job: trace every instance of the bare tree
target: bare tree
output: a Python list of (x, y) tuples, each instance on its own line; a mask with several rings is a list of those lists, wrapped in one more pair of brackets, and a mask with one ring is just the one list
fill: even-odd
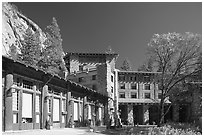
[[(162, 73), (159, 77), (159, 81), (161, 85), (161, 97), (159, 113), (160, 121), (158, 125), (162, 124), (164, 121), (164, 117), (167, 113), (169, 109), (165, 112), (164, 113), (164, 108), (165, 100), (169, 98), (174, 92), (177, 86), (177, 89), (180, 85), (181, 86), (182, 81), (202, 71), (202, 67), (199, 67), (202, 62), (203, 61), (200, 61), (202, 51), (201, 48), (202, 42), (201, 37), (199, 34), (187, 33), (183, 34), (175, 33), (170, 33), (166, 34), (160, 34), (162, 35), (156, 34), (154, 35), (148, 44), (148, 58), (152, 60), (153, 62), (152, 64), (152, 68), (156, 69)], [(171, 101), (171, 105), (169, 107), (173, 104)]]

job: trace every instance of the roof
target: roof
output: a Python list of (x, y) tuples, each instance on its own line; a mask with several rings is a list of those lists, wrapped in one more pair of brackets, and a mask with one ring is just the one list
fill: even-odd
[(119, 54), (115, 53), (85, 53), (71, 52), (67, 52), (66, 54), (65, 52), (65, 57), (69, 55), (74, 55), (87, 56), (119, 56)]
[(20, 64), (26, 66), (24, 67), (29, 67), (36, 70), (36, 71), (40, 71), (44, 73), (44, 74), (48, 74), (53, 76), (54, 77), (59, 78), (57, 79), (61, 79), (67, 82), (68, 82), (73, 85), (81, 88), (85, 90), (87, 90), (94, 93), (98, 94), (102, 96), (105, 96), (103, 94), (99, 93), (94, 90), (82, 85), (77, 83), (70, 80), (68, 80), (59, 76), (59, 75), (49, 73), (42, 69), (36, 68), (35, 67), (24, 63), (20, 61), (15, 60), (7, 56), (2, 55), (2, 58), (4, 58), (14, 62), (15, 63), (16, 62)]
[(131, 74), (135, 73), (139, 73), (152, 74), (161, 74), (161, 72), (155, 72), (141, 71), (129, 71), (119, 70), (118, 73), (127, 73)]

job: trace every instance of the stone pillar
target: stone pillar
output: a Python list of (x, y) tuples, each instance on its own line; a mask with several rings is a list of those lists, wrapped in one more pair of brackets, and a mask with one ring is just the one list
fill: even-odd
[(85, 125), (85, 121), (88, 119), (88, 115), (87, 104), (87, 97), (86, 95), (83, 99), (83, 113), (82, 120), (84, 123)]
[(127, 106), (128, 116), (128, 120), (127, 118), (128, 124), (129, 125), (134, 125), (133, 111), (133, 105), (132, 104), (128, 104)]
[(178, 122), (179, 120), (179, 106), (180, 105), (177, 104), (173, 105), (173, 120), (174, 122)]
[(107, 129), (110, 128), (109, 122), (110, 118), (109, 119), (110, 115), (109, 117), (109, 112), (108, 108), (109, 110), (108, 106), (108, 102), (107, 100), (104, 104), (104, 122), (106, 126)]
[(5, 131), (12, 130), (13, 128), (13, 119), (12, 104), (12, 92), (11, 87), (13, 84), (13, 73), (11, 68), (10, 71), (9, 69), (6, 75), (5, 84), (5, 91), (4, 96), (5, 94)]
[(46, 122), (48, 115), (48, 87), (49, 86), (45, 85), (43, 87), (43, 99), (44, 97), (43, 106), (43, 124), (42, 128), (45, 128), (46, 124)]
[(148, 125), (149, 123), (149, 106), (147, 105), (143, 105), (143, 115), (144, 113), (143, 120), (143, 124), (144, 124)]
[[(72, 116), (71, 117), (72, 113), (72, 108), (71, 104), (72, 106), (71, 97), (71, 92), (68, 92), (67, 95), (67, 112), (66, 123), (66, 127), (70, 127), (70, 122), (72, 122), (71, 118)], [(68, 91), (69, 91), (69, 90), (68, 89)]]

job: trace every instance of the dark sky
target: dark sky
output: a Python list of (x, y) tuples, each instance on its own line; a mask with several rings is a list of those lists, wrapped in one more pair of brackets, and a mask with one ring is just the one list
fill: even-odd
[(14, 3), (24, 14), (40, 26), (43, 31), (45, 27), (51, 23), (52, 17), (56, 17), (60, 28), (63, 41), (63, 46), (64, 52), (105, 52), (108, 46), (112, 47), (113, 51), (120, 54), (116, 65), (119, 69), (125, 57), (129, 59), (132, 65), (132, 67), (135, 71), (145, 61), (147, 44), (154, 33), (160, 33), (176, 32), (183, 33), (185, 32), (202, 33), (202, 3), (166, 3), (168, 2), (160, 3), (156, 2), (152, 3), (127, 2), (129, 3), (121, 2), (122, 3), (116, 2), (112, 3), (98, 2), (93, 3), (89, 2), (79, 2), (75, 3), (67, 2), (57, 2), (35, 3), (26, 2), (22, 3)]

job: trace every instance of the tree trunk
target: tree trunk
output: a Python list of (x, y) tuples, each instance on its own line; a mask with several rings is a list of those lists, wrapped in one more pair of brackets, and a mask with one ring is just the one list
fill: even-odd
[(162, 99), (161, 99), (159, 111), (159, 121), (157, 125), (158, 127), (162, 126), (160, 125), (164, 123), (164, 102), (163, 104), (164, 100)]

